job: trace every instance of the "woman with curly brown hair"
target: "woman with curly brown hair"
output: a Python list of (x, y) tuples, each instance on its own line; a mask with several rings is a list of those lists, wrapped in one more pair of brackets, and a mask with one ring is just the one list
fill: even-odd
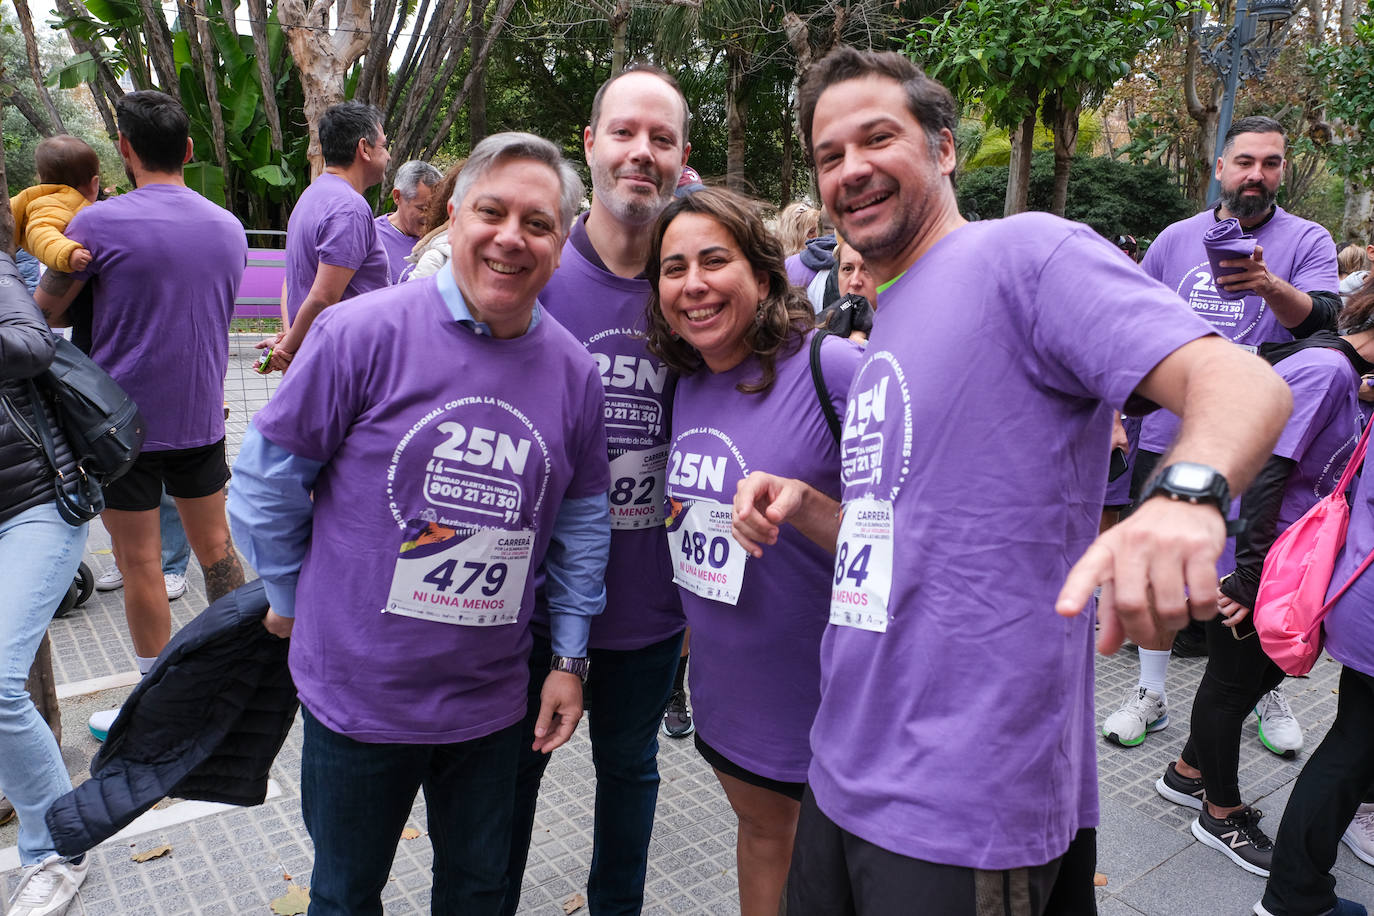
[(818, 393), (842, 416), (848, 387), (861, 355), (853, 344), (838, 338), (823, 338), (815, 356), (824, 381), (819, 387), (812, 376), (813, 313), (800, 291), (788, 285), (780, 243), (766, 230), (753, 202), (726, 190), (706, 189), (672, 202), (656, 224), (646, 272), (653, 286), (648, 309), (649, 349), (681, 375), (674, 398), (667, 487), (669, 507), (668, 537), (693, 642), (690, 680), (698, 749), (712, 766), (739, 820), (737, 855), (741, 911), (746, 916), (777, 913), (810, 758), (809, 729), (820, 698), (819, 644), (829, 616), (830, 554), (789, 526), (763, 559), (750, 559), (730, 535), (731, 505), (738, 481), (759, 468), (801, 479), (835, 498), (839, 492), (839, 452)]

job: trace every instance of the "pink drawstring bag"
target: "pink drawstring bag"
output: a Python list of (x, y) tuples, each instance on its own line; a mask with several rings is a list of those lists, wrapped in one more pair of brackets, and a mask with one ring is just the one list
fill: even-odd
[(1345, 543), (1350, 509), (1345, 495), (1364, 457), (1372, 423), (1367, 425), (1337, 487), (1276, 538), (1265, 559), (1253, 612), (1255, 628), (1266, 654), (1288, 675), (1299, 676), (1309, 673), (1320, 654), (1323, 640), (1322, 621), (1331, 607), (1370, 564), (1374, 554), (1367, 556), (1353, 575), (1329, 600), (1325, 599), (1333, 576), (1336, 560)]

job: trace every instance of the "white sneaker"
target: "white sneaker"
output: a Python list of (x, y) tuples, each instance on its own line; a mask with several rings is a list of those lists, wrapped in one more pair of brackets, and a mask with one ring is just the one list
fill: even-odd
[(1374, 865), (1374, 803), (1362, 803), (1354, 818), (1343, 834), (1342, 840), (1357, 857), (1370, 865)]
[(1142, 743), (1147, 733), (1155, 732), (1167, 727), (1169, 722), (1166, 703), (1158, 692), (1139, 685), (1132, 690), (1120, 708), (1106, 719), (1102, 727), (1102, 734), (1106, 740), (1124, 747), (1134, 747)]
[(1277, 687), (1264, 696), (1253, 710), (1259, 718), (1259, 737), (1264, 746), (1273, 753), (1288, 760), (1294, 758), (1303, 745), (1303, 736), (1301, 728), (1293, 714), (1286, 699)]
[(91, 715), (88, 722), (89, 732), (99, 741), (105, 741), (112, 725), (119, 713), (119, 709), (97, 711)]
[(113, 566), (110, 570), (104, 573), (96, 579), (95, 584), (96, 591), (107, 591), (119, 589), (123, 586), (123, 577), (121, 572), (117, 566)]
[(167, 597), (169, 601), (177, 599), (184, 595), (187, 589), (187, 582), (185, 576), (172, 573), (164, 574), (164, 580)]
[(90, 859), (85, 859), (79, 864), (74, 864), (53, 853), (41, 863), (26, 868), (10, 904), (9, 916), (51, 916), (64, 912), (86, 877)]

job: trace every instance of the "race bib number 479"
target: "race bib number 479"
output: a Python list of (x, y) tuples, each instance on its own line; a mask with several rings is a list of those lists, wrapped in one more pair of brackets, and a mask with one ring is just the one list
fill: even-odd
[(534, 531), (482, 529), (466, 537), (432, 523), (404, 542), (396, 564), (385, 612), (448, 624), (467, 626), (494, 626), (514, 624), (518, 619), (533, 551)]
[(893, 554), (893, 510), (891, 501), (864, 498), (845, 504), (836, 551), (830, 611), (830, 624), (886, 633), (892, 578)]

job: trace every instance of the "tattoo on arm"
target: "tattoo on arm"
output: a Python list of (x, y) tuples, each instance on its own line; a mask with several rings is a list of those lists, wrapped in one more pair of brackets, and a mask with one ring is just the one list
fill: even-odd
[(55, 297), (60, 298), (66, 295), (75, 281), (72, 275), (53, 270), (48, 270), (43, 275), (40, 281), (40, 288), (45, 292)]
[(223, 558), (208, 566), (202, 565), (208, 601), (212, 603), (245, 583), (245, 574), (231, 540), (225, 542), (225, 550)]

